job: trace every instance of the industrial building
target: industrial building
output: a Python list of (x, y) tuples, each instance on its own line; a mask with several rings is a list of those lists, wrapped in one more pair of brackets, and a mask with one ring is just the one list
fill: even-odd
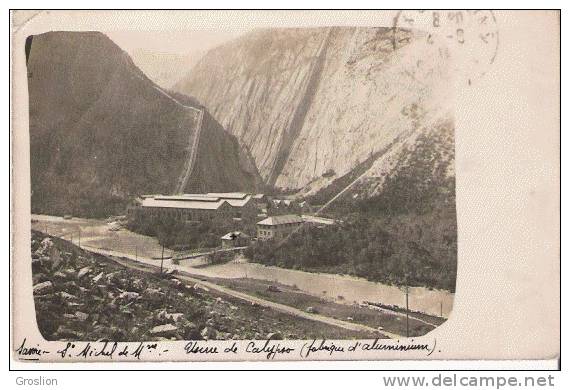
[(291, 233), (302, 226), (304, 221), (299, 215), (278, 215), (269, 217), (257, 223), (257, 238), (260, 240), (279, 239), (284, 238)]
[(128, 210), (129, 216), (156, 218), (169, 217), (177, 220), (186, 221), (198, 221), (224, 219), (241, 219), (254, 220), (258, 212), (257, 204), (252, 194), (232, 192), (228, 193), (186, 194), (178, 195), (147, 195), (141, 196), (136, 205)]

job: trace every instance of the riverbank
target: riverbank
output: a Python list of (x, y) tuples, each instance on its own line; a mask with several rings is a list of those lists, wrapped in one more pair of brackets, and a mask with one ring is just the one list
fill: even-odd
[(417, 318), (410, 314), (407, 322), (404, 314), (366, 304), (337, 303), (329, 299), (317, 297), (306, 293), (299, 289), (276, 282), (272, 282), (255, 279), (246, 279), (242, 278), (234, 279), (208, 278), (207, 280), (219, 285), (225, 286), (233, 290), (247, 293), (264, 299), (304, 310), (309, 309), (314, 312), (331, 318), (363, 324), (373, 328), (387, 331), (392, 333), (414, 337), (424, 335), (443, 323), (445, 319), (424, 314)]
[[(307, 294), (332, 301), (339, 304), (358, 304), (366, 302), (377, 303), (388, 306), (406, 307), (406, 295), (403, 289), (396, 286), (382, 284), (351, 276), (308, 272), (263, 265), (255, 263), (249, 263), (243, 259), (219, 265), (206, 266), (203, 257), (181, 261), (179, 265), (172, 264), (171, 260), (165, 260), (165, 266), (186, 271), (198, 276), (225, 279), (238, 279), (243, 278), (274, 282), (297, 288)], [(32, 228), (53, 234), (66, 234), (67, 239), (71, 238), (77, 244), (80, 234), (82, 243), (94, 249), (99, 249), (118, 256), (123, 255), (156, 264), (161, 255), (161, 247), (156, 239), (131, 232), (126, 230), (110, 231), (105, 221), (75, 218), (66, 220), (60, 217), (33, 215)], [(448, 291), (431, 289), (420, 287), (410, 287), (408, 293), (409, 309), (437, 317), (447, 318), (452, 310), (454, 294)], [(166, 250), (165, 256), (172, 256), (172, 251)], [(75, 239), (71, 235), (75, 231)]]
[(353, 330), (320, 322), (316, 327), (314, 321), (253, 304), (242, 299), (194, 284), (185, 284), (183, 277), (157, 273), (155, 269), (149, 269), (126, 266), (107, 257), (90, 253), (64, 240), (33, 232), (31, 246), (35, 305), (39, 330), (46, 340), (70, 340), (74, 341), (105, 340), (115, 341), (265, 339), (343, 339), (382, 338), (381, 333)]

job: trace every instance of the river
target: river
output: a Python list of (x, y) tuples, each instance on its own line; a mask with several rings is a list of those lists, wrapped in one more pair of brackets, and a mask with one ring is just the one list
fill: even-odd
[[(370, 281), (353, 276), (309, 272), (293, 270), (247, 262), (243, 259), (219, 265), (205, 266), (202, 258), (181, 261), (180, 265), (174, 267), (169, 260), (164, 265), (173, 268), (180, 268), (196, 275), (224, 278), (249, 278), (273, 281), (296, 287), (303, 291), (316, 296), (334, 300), (340, 303), (359, 303), (366, 301), (406, 307), (406, 295), (403, 288)], [(47, 229), (50, 234), (58, 233), (64, 230), (68, 232), (81, 230), (83, 245), (113, 251), (115, 255), (120, 255), (146, 262), (153, 261), (150, 257), (157, 257), (160, 253), (161, 248), (156, 239), (144, 236), (124, 230), (111, 232), (107, 227), (106, 221), (74, 218), (66, 220), (59, 217), (33, 215), (32, 227), (43, 231)], [(410, 310), (447, 318), (453, 307), (454, 294), (445, 290), (430, 289), (422, 287), (409, 287), (408, 300)], [(78, 239), (76, 234), (75, 243)]]

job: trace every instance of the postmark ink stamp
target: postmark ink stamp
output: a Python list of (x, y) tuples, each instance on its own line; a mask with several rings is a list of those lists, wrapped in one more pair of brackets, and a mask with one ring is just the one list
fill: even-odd
[(431, 45), (441, 58), (452, 63), (452, 69), (461, 82), (465, 82), (469, 85), (486, 74), (496, 59), (499, 47), (499, 29), (494, 13), (489, 10), (469, 10), (461, 11), (451, 10), (439, 11), (405, 10), (399, 12), (394, 19), (393, 49), (398, 49), (409, 42), (409, 30), (415, 31), (423, 35), (423, 39), (426, 45)]

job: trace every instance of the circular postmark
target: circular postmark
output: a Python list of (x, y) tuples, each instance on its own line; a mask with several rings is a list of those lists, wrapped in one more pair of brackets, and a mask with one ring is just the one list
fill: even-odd
[(393, 46), (395, 50), (408, 44), (413, 38), (409, 31), (417, 31), (421, 33), (420, 39), (439, 53), (440, 57), (453, 63), (453, 71), (470, 85), (475, 80), (481, 77), (485, 74), (496, 59), (499, 43), (499, 32), (497, 23), (493, 12), (489, 10), (439, 11), (404, 10), (399, 12), (394, 19), (393, 32)]

